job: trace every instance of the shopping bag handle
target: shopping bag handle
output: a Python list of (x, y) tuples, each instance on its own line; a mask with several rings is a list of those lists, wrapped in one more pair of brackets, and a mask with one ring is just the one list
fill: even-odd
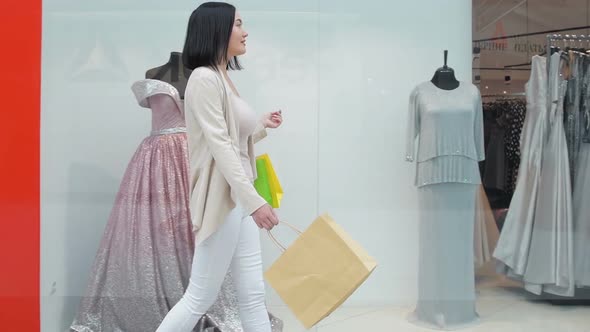
[[(286, 247), (281, 244), (275, 237), (272, 233), (271, 230), (268, 230), (267, 232), (270, 238), (277, 247), (283, 252), (287, 251), (286, 250)], [(301, 231), (291, 224), (287, 222), (283, 221), (279, 222), (283, 224), (284, 224), (290, 228), (294, 231), (299, 235), (303, 234), (302, 233), (302, 231)]]

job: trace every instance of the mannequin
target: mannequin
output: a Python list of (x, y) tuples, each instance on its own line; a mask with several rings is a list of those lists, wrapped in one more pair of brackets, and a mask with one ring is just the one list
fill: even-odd
[[(190, 270), (194, 253), (194, 240), (189, 204), (189, 162), (187, 134), (183, 102), (180, 95), (184, 93), (190, 71), (183, 68), (180, 53), (173, 51), (167, 64), (147, 71), (146, 78), (135, 82), (131, 88), (140, 106), (151, 110), (152, 118), (151, 133), (142, 142), (131, 159), (122, 180), (93, 265), (90, 281), (75, 318), (70, 327), (70, 332), (95, 331), (155, 331), (173, 305), (181, 299), (190, 279)], [(221, 287), (218, 299), (191, 332), (242, 332), (237, 295), (229, 272)], [(269, 313), (273, 332), (280, 332), (284, 329), (282, 321)]]
[(190, 77), (191, 71), (184, 67), (182, 60), (182, 53), (178, 52), (171, 52), (169, 60), (165, 65), (150, 69), (146, 72), (145, 77), (147, 79), (152, 79), (164, 81), (174, 86), (178, 91), (182, 99), (184, 99), (184, 95), (188, 78)]
[(415, 184), (418, 190), (419, 257), (418, 262), (418, 296), (416, 308), (408, 318), (414, 324), (440, 330), (450, 330), (467, 326), (476, 323), (479, 317), (475, 307), (474, 242), (476, 211), (476, 201), (481, 180), (478, 162), (485, 159), (482, 104), (479, 89), (469, 82), (460, 82), (455, 78), (453, 70), (446, 65), (447, 51), (445, 51), (445, 65), (437, 70), (432, 80), (418, 84), (411, 93), (409, 106), (406, 154), (407, 161), (416, 163)]
[(431, 80), (432, 83), (439, 88), (445, 90), (453, 90), (459, 87), (460, 83), (456, 78), (454, 74), (454, 70), (447, 66), (448, 50), (444, 50), (444, 67), (438, 68)]

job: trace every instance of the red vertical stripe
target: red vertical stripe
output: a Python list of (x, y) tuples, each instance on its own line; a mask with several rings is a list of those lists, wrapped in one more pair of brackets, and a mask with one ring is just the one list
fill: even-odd
[(42, 0), (20, 0), (18, 1), (0, 1), (0, 94), (1, 98), (0, 103), (0, 330), (26, 332), (40, 330), (40, 310), (39, 306), (40, 274), (40, 104)]

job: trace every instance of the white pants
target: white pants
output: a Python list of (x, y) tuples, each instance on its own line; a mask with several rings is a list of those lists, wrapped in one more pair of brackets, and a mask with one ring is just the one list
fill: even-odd
[(242, 209), (238, 206), (230, 212), (225, 221), (216, 232), (195, 248), (189, 285), (183, 297), (166, 316), (156, 332), (190, 332), (201, 318), (215, 302), (227, 272), (230, 267), (238, 298), (240, 316), (244, 332), (271, 332), (271, 326), (266, 306), (259, 233), (258, 227), (250, 216), (243, 217)]

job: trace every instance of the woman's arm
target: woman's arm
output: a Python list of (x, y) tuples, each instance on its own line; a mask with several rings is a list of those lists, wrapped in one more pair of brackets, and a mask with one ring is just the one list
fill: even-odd
[(258, 123), (257, 127), (255, 129), (253, 134), (252, 135), (253, 142), (254, 144), (265, 138), (267, 135), (267, 131), (263, 121), (264, 117), (258, 122)]
[(246, 175), (241, 162), (238, 151), (232, 142), (226, 122), (223, 109), (223, 96), (220, 91), (218, 79), (214, 73), (202, 72), (196, 79), (195, 84), (191, 87), (192, 93), (187, 94), (187, 111), (191, 111), (200, 126), (217, 166), (230, 186), (235, 192), (240, 203), (249, 216), (267, 202), (258, 194)]
[(260, 119), (257, 126), (254, 131), (252, 135), (253, 143), (256, 143), (266, 137), (267, 133), (266, 128), (277, 128), (281, 125), (283, 120), (282, 115), (282, 111), (280, 110), (278, 111), (272, 112), (264, 114)]

